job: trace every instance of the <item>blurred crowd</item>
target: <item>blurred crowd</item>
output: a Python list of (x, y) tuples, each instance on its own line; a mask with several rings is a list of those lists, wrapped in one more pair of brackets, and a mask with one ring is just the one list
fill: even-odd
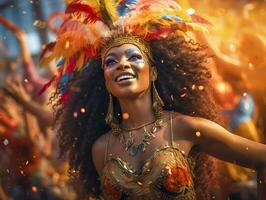
[[(17, 41), (17, 49), (19, 49), (19, 57), (10, 59), (9, 55), (12, 50), (7, 48), (1, 38), (0, 43), (0, 52), (1, 56), (0, 67), (0, 179), (0, 200), (40, 200), (66, 199), (70, 200), (79, 199), (79, 185), (69, 182), (67, 158), (59, 158), (59, 150), (54, 123), (54, 115), (53, 110), (49, 105), (49, 99), (54, 89), (50, 88), (40, 95), (41, 88), (57, 73), (55, 63), (50, 63), (48, 67), (41, 72), (36, 61), (28, 48), (26, 31), (19, 27), (1, 14), (0, 19), (0, 25), (9, 31)], [(255, 141), (265, 143), (266, 123), (266, 89), (265, 85), (266, 69), (266, 29), (264, 24), (266, 17), (266, 1), (257, 1), (239, 0), (235, 1), (223, 0), (204, 0), (200, 1), (194, 0), (180, 0), (180, 4), (187, 9), (187, 12), (198, 13), (210, 21), (211, 25), (208, 33), (194, 33), (190, 36), (198, 42), (208, 47), (206, 50), (210, 56), (207, 64), (212, 72), (212, 82), (216, 100), (221, 109), (220, 115), (224, 120), (226, 128), (234, 133)], [(223, 162), (218, 161), (219, 180), (213, 186), (213, 199), (230, 199), (235, 200), (256, 199), (256, 175), (254, 171)], [(64, 13), (55, 12), (44, 22), (37, 22), (40, 29), (47, 29), (52, 33), (56, 35), (57, 28), (53, 21), (64, 18)]]

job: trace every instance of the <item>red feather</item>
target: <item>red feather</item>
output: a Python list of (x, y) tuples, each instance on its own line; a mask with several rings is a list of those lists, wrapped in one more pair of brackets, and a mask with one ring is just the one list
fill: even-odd
[(66, 73), (71, 74), (74, 70), (76, 62), (76, 60), (72, 58), (73, 59), (70, 59), (66, 68), (65, 74)]
[(143, 38), (147, 41), (157, 40), (160, 39), (163, 35), (172, 31), (172, 27), (160, 27), (160, 28), (153, 31), (147, 34), (145, 38)]
[(52, 42), (48, 44), (47, 44), (43, 50), (42, 51), (40, 57), (40, 59), (42, 59), (48, 51), (52, 51), (56, 43), (57, 42)]
[(64, 105), (66, 105), (69, 100), (71, 96), (71, 92), (70, 91), (66, 91), (62, 96), (60, 100), (60, 103)]
[(70, 14), (77, 14), (78, 16), (83, 15), (84, 15), (87, 21), (91, 23), (95, 23), (97, 21), (102, 21), (102, 17), (95, 11), (95, 9), (88, 5), (83, 4), (79, 3), (71, 3), (66, 9), (65, 13)]
[(192, 14), (191, 17), (193, 22), (204, 24), (208, 25), (212, 25), (209, 21), (202, 17), (196, 14)]
[(51, 85), (56, 79), (56, 75), (54, 76), (53, 76), (51, 80), (43, 86), (43, 88), (38, 92), (38, 96), (42, 95)]
[(93, 48), (87, 48), (86, 50), (85, 48), (85, 53), (87, 58), (91, 58), (96, 56), (97, 55), (97, 51)]

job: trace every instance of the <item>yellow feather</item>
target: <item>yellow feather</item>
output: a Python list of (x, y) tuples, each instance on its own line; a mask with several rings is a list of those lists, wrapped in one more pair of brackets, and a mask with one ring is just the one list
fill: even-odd
[(104, 5), (106, 9), (106, 10), (108, 13), (110, 17), (113, 22), (117, 20), (118, 16), (116, 9), (116, 5), (117, 3), (113, 0), (103, 0)]
[(193, 31), (193, 30), (203, 32), (208, 33), (208, 29), (203, 26), (200, 25), (195, 23), (186, 23), (186, 24), (188, 28), (188, 30)]
[(82, 52), (77, 60), (76, 66), (79, 71), (82, 67), (84, 63), (85, 54), (83, 53)]

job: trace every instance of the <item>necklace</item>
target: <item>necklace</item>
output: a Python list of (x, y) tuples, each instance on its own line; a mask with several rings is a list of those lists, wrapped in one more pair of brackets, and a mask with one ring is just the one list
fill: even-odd
[[(158, 119), (153, 122), (150, 122), (138, 127), (133, 128), (129, 129), (124, 129), (120, 128), (120, 129), (122, 133), (122, 129), (125, 132), (129, 132), (128, 136), (127, 138), (125, 134), (119, 134), (120, 136), (120, 141), (123, 145), (125, 151), (130, 152), (128, 153), (132, 156), (136, 156), (140, 150), (141, 151), (144, 152), (149, 144), (150, 144), (150, 141), (156, 137), (155, 134), (158, 129), (163, 127), (163, 121), (162, 119)], [(135, 144), (135, 140), (132, 136), (132, 131), (134, 130), (141, 129), (139, 128), (143, 128), (144, 132), (143, 137), (143, 139), (139, 144)], [(146, 126), (150, 125), (152, 124), (151, 128), (148, 130), (147, 130)]]
[(154, 121), (139, 125), (139, 126), (131, 128), (125, 128), (121, 127), (122, 131), (128, 132), (140, 129), (141, 128), (143, 128), (147, 126), (155, 123), (156, 121), (155, 119)]

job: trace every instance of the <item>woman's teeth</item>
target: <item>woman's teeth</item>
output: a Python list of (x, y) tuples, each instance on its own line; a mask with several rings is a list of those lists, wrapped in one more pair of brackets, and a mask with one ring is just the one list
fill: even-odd
[(117, 78), (117, 82), (129, 79), (131, 79), (136, 78), (132, 75), (123, 75)]

